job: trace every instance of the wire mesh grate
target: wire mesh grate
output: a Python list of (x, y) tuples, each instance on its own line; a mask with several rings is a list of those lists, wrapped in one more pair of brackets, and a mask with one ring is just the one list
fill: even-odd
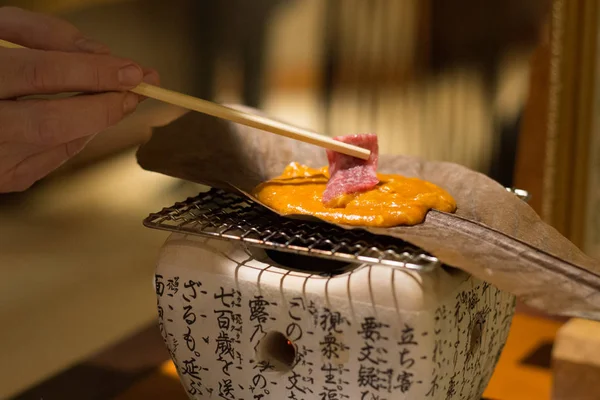
[(218, 189), (211, 190), (150, 215), (144, 221), (144, 225), (150, 228), (219, 239), (240, 241), (260, 248), (353, 263), (377, 264), (423, 271), (429, 271), (440, 265), (439, 260), (417, 247), (398, 239), (374, 234), (358, 229), (347, 230), (326, 223), (282, 217), (244, 197)]

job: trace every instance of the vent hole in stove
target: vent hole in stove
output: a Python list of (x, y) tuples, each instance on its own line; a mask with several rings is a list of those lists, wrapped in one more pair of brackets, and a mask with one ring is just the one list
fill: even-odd
[(355, 263), (328, 259), (320, 257), (303, 255), (273, 250), (261, 250), (270, 263), (274, 265), (288, 270), (325, 276), (331, 276), (340, 275), (351, 271), (362, 265), (359, 263)]
[(296, 357), (296, 347), (286, 336), (279, 332), (275, 331), (271, 331), (266, 334), (258, 344), (256, 349), (258, 361), (267, 365), (271, 366), (271, 371), (282, 372), (288, 372), (292, 370)]

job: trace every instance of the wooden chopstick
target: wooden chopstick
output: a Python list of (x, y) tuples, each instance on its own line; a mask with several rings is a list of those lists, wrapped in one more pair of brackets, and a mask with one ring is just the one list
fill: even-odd
[[(370, 150), (347, 144), (305, 129), (300, 128), (264, 117), (257, 115), (243, 112), (232, 108), (177, 92), (144, 83), (142, 83), (129, 91), (141, 95), (177, 106), (241, 124), (311, 144), (365, 160), (369, 158)], [(0, 47), (11, 48), (25, 48), (22, 46), (8, 42), (0, 39)]]

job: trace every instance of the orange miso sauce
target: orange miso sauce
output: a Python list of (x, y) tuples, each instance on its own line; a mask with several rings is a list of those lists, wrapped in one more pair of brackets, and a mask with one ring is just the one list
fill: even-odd
[(444, 190), (429, 182), (420, 179), (388, 174), (377, 174), (380, 181), (376, 187), (370, 190), (346, 195), (336, 201), (335, 207), (326, 207), (321, 199), (329, 178), (328, 167), (316, 169), (292, 162), (285, 169), (281, 176), (258, 185), (252, 193), (260, 202), (284, 215), (298, 214), (315, 216), (325, 221), (344, 225), (376, 227), (390, 227), (402, 225), (414, 225), (423, 222), (428, 211), (432, 209), (444, 212), (454, 212), (457, 207), (454, 198)]

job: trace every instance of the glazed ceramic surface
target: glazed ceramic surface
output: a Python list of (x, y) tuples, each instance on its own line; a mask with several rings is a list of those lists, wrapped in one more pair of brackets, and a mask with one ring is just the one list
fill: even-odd
[(177, 235), (170, 237), (160, 253), (155, 280), (161, 332), (190, 399), (228, 399), (232, 400), (269, 399), (366, 399), (370, 400), (429, 399), (479, 399), (487, 385), (506, 340), (514, 310), (515, 297), (459, 271), (441, 267), (427, 274), (373, 265), (363, 265), (336, 276), (326, 277), (282, 268), (265, 251), (239, 243)]

